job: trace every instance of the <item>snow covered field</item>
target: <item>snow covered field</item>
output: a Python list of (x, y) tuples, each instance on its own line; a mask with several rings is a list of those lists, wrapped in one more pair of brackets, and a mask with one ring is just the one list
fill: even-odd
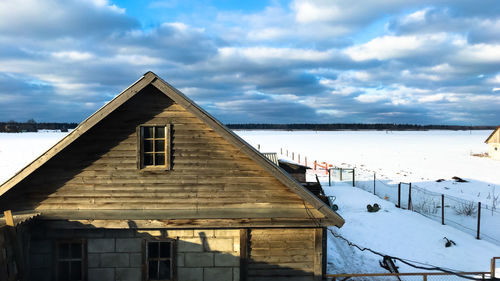
[[(491, 202), (500, 192), (500, 161), (470, 156), (471, 152), (476, 153), (488, 151), (484, 142), (490, 131), (437, 131), (415, 132), (355, 131), (318, 132), (304, 131), (237, 131), (238, 135), (254, 146), (260, 145), (263, 152), (279, 152), (281, 148), (301, 154), (302, 160), (307, 155), (309, 164), (315, 160), (328, 162), (338, 166), (355, 167), (361, 181), (365, 175), (368, 181), (375, 171), (378, 178), (388, 183), (401, 181), (410, 182), (436, 192), (476, 201)], [(339, 213), (346, 221), (344, 228), (334, 230), (354, 243), (391, 255), (448, 268), (465, 271), (488, 271), (490, 257), (500, 255), (500, 247), (483, 240), (476, 240), (474, 236), (446, 225), (436, 222), (414, 212), (395, 208), (394, 204), (360, 189), (337, 183), (332, 187), (328, 187), (327, 177), (323, 176), (321, 180), (325, 187), (325, 192), (336, 197), (340, 208)], [(42, 133), (0, 134), (0, 182), (4, 182), (67, 134), (68, 133), (44, 132)], [(387, 272), (378, 265), (379, 257), (370, 253), (358, 251), (337, 238), (329, 237), (328, 272), (333, 273), (352, 272)], [(368, 213), (365, 205), (377, 203), (383, 208), (378, 213)], [(445, 249), (443, 236), (453, 240), (458, 245)], [(470, 181), (466, 183), (457, 183), (451, 179), (454, 175)], [(399, 263), (402, 272), (419, 271)], [(437, 178), (446, 181), (436, 182)]]
[[(302, 164), (306, 155), (310, 166), (313, 161), (326, 162), (342, 167), (356, 167), (357, 178), (360, 182), (365, 181), (371, 187), (373, 179), (373, 172), (377, 172), (377, 178), (390, 185), (401, 181), (408, 182), (431, 191), (465, 199), (490, 203), (500, 194), (500, 161), (471, 156), (471, 152), (478, 153), (487, 151), (487, 145), (483, 143), (491, 131), (433, 131), (413, 132), (355, 131), (316, 132), (306, 131), (236, 131), (240, 136), (256, 147), (260, 145), (262, 152), (279, 152), (283, 147), (283, 154), (287, 150), (295, 153), (295, 161), (300, 152)], [(336, 196), (336, 202), (339, 206), (339, 213), (347, 221), (343, 227), (334, 231), (354, 243), (389, 255), (433, 265), (461, 271), (488, 271), (491, 257), (500, 255), (500, 247), (484, 240), (476, 240), (473, 235), (447, 225), (442, 225), (417, 213), (396, 208), (393, 203), (345, 183), (334, 182), (332, 187), (328, 187), (328, 177), (319, 172), (326, 194)], [(379, 266), (380, 257), (368, 252), (360, 252), (339, 239), (329, 236), (328, 272), (334, 273), (388, 272)], [(367, 213), (366, 205), (375, 203), (382, 207), (378, 213)], [(401, 272), (422, 272), (397, 262)], [(444, 237), (453, 240), (458, 245), (446, 248)], [(451, 179), (455, 176), (466, 179), (468, 183), (458, 183)], [(462, 220), (470, 220), (474, 228), (476, 222), (474, 218), (461, 216)], [(447, 211), (446, 217), (457, 216), (454, 212)], [(500, 224), (489, 223), (489, 227), (494, 226), (500, 231)], [(487, 220), (482, 227), (488, 227)], [(445, 181), (436, 182), (439, 178)]]

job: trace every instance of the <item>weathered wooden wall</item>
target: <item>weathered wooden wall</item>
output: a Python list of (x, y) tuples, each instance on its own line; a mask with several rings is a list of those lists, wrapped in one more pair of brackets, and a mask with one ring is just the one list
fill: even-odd
[(323, 244), (322, 228), (314, 229), (251, 229), (249, 232), (249, 246), (247, 272), (247, 281), (264, 281), (268, 280), (277, 281), (285, 280), (302, 281), (306, 281), (321, 280), (323, 267), (322, 266)]
[(18, 280), (19, 276), (19, 267), (22, 257), (19, 257), (19, 251), (15, 248), (18, 247), (14, 227), (8, 226), (0, 226), (0, 281), (13, 281)]
[[(234, 209), (245, 210), (251, 218), (253, 209), (261, 213), (266, 210), (274, 214), (290, 214), (294, 210), (304, 210), (305, 206), (312, 208), (311, 212), (316, 218), (325, 217), (275, 178), (197, 118), (164, 95), (152, 86), (148, 86), (61, 152), (7, 193), (0, 200), (2, 208), (15, 210), (34, 209), (43, 211), (54, 210), (195, 210), (199, 214), (205, 209)], [(172, 124), (172, 170), (151, 172), (137, 170), (137, 142), (136, 127), (142, 124)], [(303, 218), (308, 217), (304, 211)]]

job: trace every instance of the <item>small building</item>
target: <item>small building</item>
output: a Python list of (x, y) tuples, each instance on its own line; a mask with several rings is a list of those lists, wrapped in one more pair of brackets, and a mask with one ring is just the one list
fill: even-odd
[(276, 280), (321, 280), (326, 268), (326, 226), (343, 226), (343, 219), (307, 189), (184, 95), (152, 72), (148, 73), (88, 118), (54, 146), (0, 186), (0, 211), (11, 210), (15, 215), (24, 212), (38, 214), (17, 233), (23, 259), (22, 279), (37, 281), (83, 280), (92, 281), (195, 280), (199, 281)]
[(496, 160), (500, 160), (500, 126), (495, 129), (485, 141), (488, 145), (489, 149), (488, 148), (488, 153), (489, 157)]

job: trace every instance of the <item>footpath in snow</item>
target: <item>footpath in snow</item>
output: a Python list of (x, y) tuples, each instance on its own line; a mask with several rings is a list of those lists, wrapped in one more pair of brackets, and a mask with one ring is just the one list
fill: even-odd
[[(348, 184), (336, 182), (332, 187), (326, 182), (323, 187), (327, 195), (337, 197), (335, 202), (339, 207), (338, 213), (346, 220), (345, 225), (340, 229), (334, 227), (333, 230), (350, 241), (360, 246), (370, 248), (381, 253), (427, 264), (460, 271), (489, 271), (491, 257), (498, 256), (500, 252), (500, 247), (483, 240), (477, 240), (472, 236), (449, 226), (442, 225), (419, 214), (414, 212), (397, 208), (394, 204)], [(379, 266), (379, 262), (382, 258), (367, 251), (362, 252), (330, 234), (329, 233), (328, 246), (328, 273), (377, 273), (388, 272)], [(400, 272), (423, 272), (421, 270), (396, 262), (396, 265), (400, 267)], [(378, 204), (381, 208), (378, 212), (372, 213), (367, 212), (367, 204)], [(444, 237), (453, 240), (457, 245), (446, 247)]]

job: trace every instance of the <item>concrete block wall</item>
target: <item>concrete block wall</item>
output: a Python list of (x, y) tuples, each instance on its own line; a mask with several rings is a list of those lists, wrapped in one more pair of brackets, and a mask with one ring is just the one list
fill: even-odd
[(148, 230), (119, 230), (97, 229), (69, 230), (55, 230), (39, 228), (32, 234), (30, 250), (29, 266), (31, 270), (30, 280), (52, 281), (54, 267), (52, 261), (55, 241), (65, 239), (84, 238), (87, 242), (87, 267), (88, 281), (114, 280), (119, 281), (142, 281), (144, 273), (143, 271), (145, 242), (152, 239), (163, 238), (175, 239), (176, 255), (175, 260), (177, 280), (188, 281), (239, 281), (239, 270), (240, 242), (239, 230), (224, 229), (182, 230), (166, 230), (162, 229)]
[(155, 230), (139, 230), (140, 235), (156, 237), (165, 237), (177, 239), (177, 255), (176, 260), (178, 280), (187, 281), (211, 281), (215, 280), (222, 281), (239, 281), (239, 276), (240, 238), (238, 229), (233, 230), (229, 229), (204, 229), (200, 230), (167, 230), (163, 231)]

